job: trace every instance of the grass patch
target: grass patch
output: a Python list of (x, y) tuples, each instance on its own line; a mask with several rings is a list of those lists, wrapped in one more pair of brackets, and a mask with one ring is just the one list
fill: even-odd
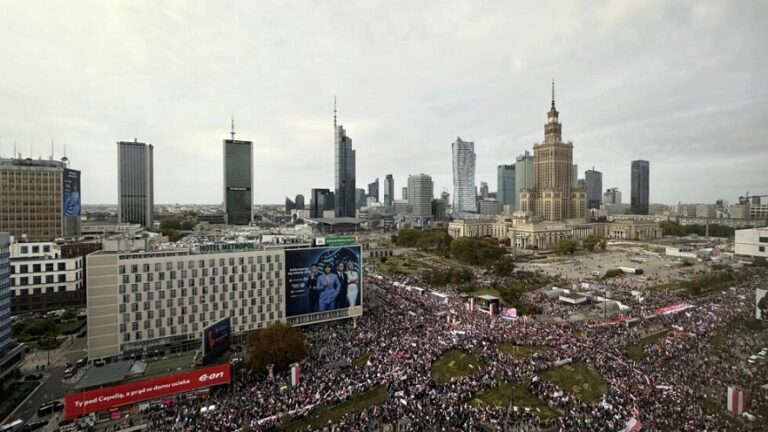
[(39, 383), (37, 382), (30, 382), (26, 381), (18, 384), (11, 384), (8, 388), (0, 389), (0, 422), (16, 408), (16, 406), (20, 403), (36, 388)]
[(371, 353), (367, 353), (362, 355), (355, 359), (352, 363), (354, 367), (358, 368), (362, 367), (366, 365), (371, 356)]
[(144, 374), (139, 379), (175, 372), (176, 372), (179, 367), (182, 371), (192, 369), (192, 365), (194, 358), (195, 352), (189, 352), (191, 353), (186, 353), (179, 356), (171, 356), (166, 359), (162, 359), (148, 362)]
[(469, 404), (478, 406), (483, 405), (488, 405), (496, 407), (508, 407), (510, 404), (522, 408), (530, 408), (540, 419), (544, 420), (559, 417), (561, 414), (550, 407), (543, 401), (533, 394), (528, 391), (529, 379), (524, 382), (518, 383), (503, 383), (479, 395), (475, 398), (469, 401)]
[(542, 374), (543, 378), (559, 386), (564, 390), (569, 392), (575, 395), (585, 402), (590, 403), (594, 403), (600, 400), (607, 390), (607, 386), (600, 374), (582, 362), (576, 362), (545, 370)]
[(525, 359), (530, 357), (537, 353), (545, 351), (549, 349), (547, 347), (539, 346), (515, 345), (510, 343), (501, 343), (496, 347), (501, 353), (512, 356), (518, 359)]
[(321, 406), (312, 416), (300, 421), (288, 424), (285, 428), (288, 431), (298, 431), (305, 430), (310, 426), (314, 429), (321, 428), (331, 422), (335, 423), (345, 415), (361, 411), (373, 406), (384, 402), (387, 398), (387, 389), (386, 385), (380, 385), (368, 391), (356, 394), (342, 403), (332, 407)]
[(387, 261), (383, 263), (379, 262), (377, 264), (381, 271), (388, 274), (393, 274), (412, 275), (423, 271), (432, 269), (433, 267), (411, 258), (402, 256), (387, 257)]
[(457, 350), (451, 350), (446, 353), (432, 365), (432, 376), (435, 381), (439, 383), (446, 383), (455, 377), (462, 377), (474, 375), (485, 367), (474, 354), (464, 352)]
[(635, 361), (639, 361), (643, 359), (645, 354), (645, 347), (655, 343), (661, 338), (668, 334), (669, 330), (667, 329), (644, 336), (626, 345), (623, 350), (629, 358)]

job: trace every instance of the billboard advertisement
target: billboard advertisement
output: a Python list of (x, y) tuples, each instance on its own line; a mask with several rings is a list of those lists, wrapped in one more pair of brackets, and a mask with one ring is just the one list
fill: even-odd
[(202, 350), (202, 358), (203, 364), (207, 364), (214, 360), (228, 349), (231, 343), (231, 318), (227, 317), (216, 322), (204, 328), (202, 338), (203, 343)]
[(759, 320), (768, 319), (768, 289), (756, 289), (756, 307), (755, 318)]
[(70, 419), (93, 412), (108, 410), (121, 406), (195, 390), (229, 383), (231, 377), (229, 364), (223, 364), (175, 374), (171, 374), (127, 384), (108, 387), (95, 390), (69, 394), (65, 396), (65, 418)]
[(286, 315), (287, 317), (353, 307), (362, 305), (362, 252), (360, 245), (299, 249), (285, 250)]
[(80, 171), (69, 169), (64, 169), (63, 176), (63, 201), (64, 217), (81, 216)]

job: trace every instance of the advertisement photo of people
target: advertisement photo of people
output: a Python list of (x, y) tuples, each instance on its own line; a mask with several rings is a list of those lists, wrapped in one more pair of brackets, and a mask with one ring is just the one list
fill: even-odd
[(291, 250), (286, 250), (286, 316), (294, 316), (359, 306), (362, 304), (362, 287), (361, 250), (360, 246), (345, 246)]

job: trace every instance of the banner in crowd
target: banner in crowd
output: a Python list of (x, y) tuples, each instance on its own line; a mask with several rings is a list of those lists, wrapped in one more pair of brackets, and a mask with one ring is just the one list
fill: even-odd
[(736, 415), (740, 415), (746, 411), (746, 393), (743, 389), (739, 389), (733, 386), (729, 386), (727, 392), (727, 409)]
[(291, 366), (291, 385), (294, 387), (299, 385), (300, 383), (300, 367), (299, 363), (293, 363)]
[(768, 319), (768, 289), (756, 289), (756, 306), (755, 319), (761, 320), (765, 318)]
[(642, 422), (634, 418), (628, 420), (625, 424), (625, 428), (620, 431), (622, 432), (636, 432), (641, 430), (642, 428)]
[(662, 307), (656, 309), (656, 312), (661, 315), (665, 315), (680, 312), (688, 309), (692, 307), (692, 306), (686, 303), (682, 303), (678, 304)]
[(617, 318), (610, 321), (604, 321), (592, 323), (588, 325), (588, 327), (593, 328), (594, 328), (617, 325), (628, 321), (632, 318), (628, 316), (621, 316)]
[(516, 308), (504, 308), (501, 315), (504, 318), (513, 319), (517, 319), (518, 317)]
[(158, 399), (170, 395), (189, 392), (198, 389), (229, 383), (231, 377), (229, 364), (223, 364), (180, 373), (166, 375), (131, 383), (65, 395), (65, 418), (70, 419), (93, 412), (108, 410), (122, 406), (148, 400)]

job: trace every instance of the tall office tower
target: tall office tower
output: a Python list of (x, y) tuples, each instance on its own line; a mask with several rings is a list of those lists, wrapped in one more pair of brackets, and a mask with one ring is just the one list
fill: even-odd
[(362, 188), (356, 188), (355, 191), (355, 206), (356, 210), (366, 205), (366, 190)]
[(489, 188), (487, 182), (481, 182), (480, 185), (480, 196), (483, 198), (488, 198), (489, 194)]
[(135, 138), (134, 142), (121, 141), (117, 142), (118, 152), (118, 223), (132, 223), (152, 227), (154, 221), (153, 164), (153, 146), (139, 142)]
[(294, 201), (296, 209), (297, 210), (304, 210), (305, 208), (305, 199), (303, 195), (301, 194), (297, 194)]
[(285, 199), (285, 211), (288, 212), (289, 212), (296, 209), (296, 206), (294, 201), (287, 197)]
[(322, 218), (324, 211), (333, 210), (335, 205), (334, 193), (327, 189), (311, 189), (310, 214), (310, 218)]
[(379, 201), (379, 180), (377, 177), (374, 182), (368, 184), (368, 192), (367, 196), (370, 197), (374, 198), (374, 201), (377, 202)]
[(603, 196), (603, 204), (622, 204), (622, 197), (621, 193), (617, 188), (613, 187), (606, 190)]
[(586, 189), (587, 197), (587, 209), (599, 209), (601, 204), (602, 182), (602, 173), (598, 171), (592, 169), (585, 172)]
[(450, 195), (447, 191), (443, 191), (441, 194), (441, 198), (446, 204), (447, 206), (450, 202)]
[(477, 212), (475, 177), (476, 156), (474, 150), (474, 142), (465, 142), (458, 136), (456, 140), (452, 145), (453, 181), (454, 190), (453, 203), (453, 210), (454, 214), (468, 212), (473, 213)]
[(26, 236), (26, 240), (39, 241), (51, 241), (57, 238), (77, 236), (80, 232), (80, 171), (68, 169), (68, 160), (65, 156), (60, 162), (51, 158), (46, 160), (25, 158), (0, 158), (0, 230), (20, 239)]
[(334, 119), (335, 141), (335, 217), (356, 217), (355, 201), (356, 177), (356, 152), (352, 148), (352, 140), (346, 134), (346, 132), (342, 125), (337, 125), (336, 112), (336, 103), (334, 98)]
[(392, 206), (392, 203), (395, 198), (394, 195), (394, 180), (392, 174), (386, 174), (383, 184), (383, 197), (384, 205), (388, 208)]
[(578, 187), (578, 165), (573, 163), (571, 172), (572, 176), (572, 189), (577, 189)]
[(516, 201), (516, 164), (510, 165), (499, 165), (497, 168), (497, 200), (503, 205), (515, 205)]
[(423, 174), (408, 176), (408, 201), (414, 217), (428, 217), (432, 216), (432, 200), (434, 196), (434, 186), (431, 176)]
[(524, 154), (516, 158), (515, 169), (515, 198), (514, 202), (517, 210), (520, 210), (520, 191), (528, 189), (532, 189), (535, 187), (534, 162), (534, 157), (526, 150)]
[[(11, 288), (10, 244), (10, 234), (5, 232), (0, 232), (0, 359), (4, 357), (5, 353), (12, 347), (11, 330), (12, 325), (11, 318), (11, 299), (12, 295)], [(1, 378), (0, 382), (4, 382)]]
[(253, 220), (253, 145), (252, 141), (235, 140), (234, 120), (230, 132), (232, 138), (223, 140), (224, 156), (224, 210), (226, 223), (230, 225), (249, 225)]
[(406, 186), (404, 187), (402, 187), (401, 191), (402, 199), (404, 200), (408, 200), (408, 187)]
[(548, 121), (545, 127), (545, 137), (544, 142), (534, 144), (534, 159), (535, 187), (520, 191), (520, 210), (532, 213), (536, 217), (546, 220), (556, 221), (570, 219), (586, 219), (586, 191), (573, 188), (573, 143), (562, 141), (562, 126), (559, 120), (559, 114), (555, 107), (554, 86), (553, 80), (551, 108), (548, 114)]
[(631, 162), (631, 199), (630, 206), (632, 214), (648, 215), (649, 211), (649, 162), (644, 160), (636, 160)]

